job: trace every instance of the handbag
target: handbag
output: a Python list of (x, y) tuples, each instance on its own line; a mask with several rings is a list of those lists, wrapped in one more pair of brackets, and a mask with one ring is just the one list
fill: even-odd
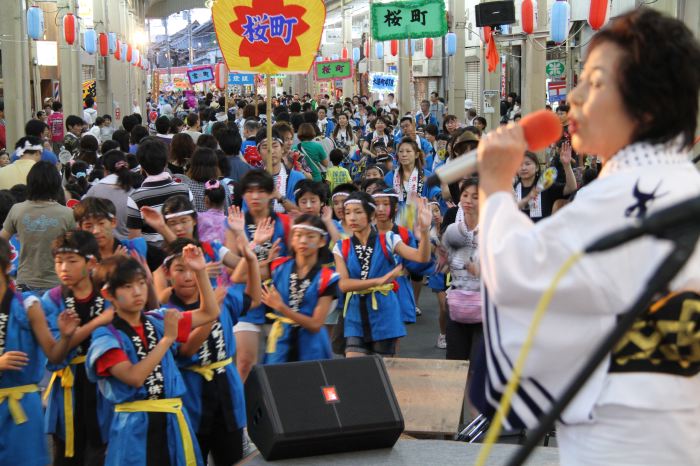
[(449, 289), (447, 292), (447, 300), (449, 311), (450, 319), (456, 322), (466, 324), (482, 323), (482, 307), (481, 292), (467, 291), (456, 289)]

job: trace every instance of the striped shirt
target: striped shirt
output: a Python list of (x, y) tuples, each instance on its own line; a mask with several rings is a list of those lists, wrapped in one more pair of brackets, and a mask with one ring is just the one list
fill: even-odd
[(140, 211), (140, 207), (147, 206), (152, 207), (160, 211), (164, 202), (170, 197), (178, 195), (185, 195), (192, 201), (192, 195), (187, 186), (184, 184), (174, 181), (166, 171), (158, 175), (149, 176), (144, 180), (140, 188), (133, 191), (129, 196), (127, 203), (127, 228), (132, 229), (141, 230), (144, 238), (147, 242), (160, 243), (163, 241), (163, 237), (143, 221)]

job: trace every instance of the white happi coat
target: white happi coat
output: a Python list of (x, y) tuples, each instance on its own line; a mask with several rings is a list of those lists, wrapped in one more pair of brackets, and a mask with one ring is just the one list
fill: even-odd
[[(640, 215), (648, 215), (700, 194), (700, 174), (676, 142), (663, 145), (636, 143), (625, 148), (608, 161), (597, 179), (578, 193), (574, 201), (553, 216), (535, 224), (519, 210), (510, 191), (490, 196), (481, 212), (481, 231), (480, 254), (484, 291), (484, 327), (487, 367), (486, 393), (489, 404), (497, 406), (527, 333), (536, 304), (566, 259), (602, 236), (632, 224)], [(549, 408), (552, 398), (558, 397), (601, 340), (613, 327), (619, 314), (624, 313), (639, 295), (647, 280), (671, 250), (670, 242), (644, 237), (609, 251), (586, 256), (572, 268), (560, 283), (539, 329), (526, 363), (520, 388), (513, 399), (512, 412), (505, 425), (512, 427), (537, 425), (537, 417)], [(561, 420), (564, 424), (594, 423), (594, 408), (605, 405), (619, 405), (637, 409), (666, 411), (683, 410), (700, 410), (700, 374), (690, 377), (647, 372), (610, 373), (608, 359), (601, 364), (564, 413)], [(700, 246), (670, 285), (672, 291), (700, 278)]]

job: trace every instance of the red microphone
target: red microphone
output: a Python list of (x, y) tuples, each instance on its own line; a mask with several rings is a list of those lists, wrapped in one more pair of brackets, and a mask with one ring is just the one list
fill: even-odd
[[(530, 151), (539, 151), (554, 143), (561, 138), (563, 131), (562, 125), (558, 118), (553, 112), (546, 110), (540, 110), (524, 116), (518, 123), (523, 129), (526, 142)], [(428, 186), (434, 186), (440, 184), (450, 184), (463, 178), (465, 174), (475, 171), (477, 167), (477, 150), (475, 149), (453, 160), (438, 168), (427, 180)]]

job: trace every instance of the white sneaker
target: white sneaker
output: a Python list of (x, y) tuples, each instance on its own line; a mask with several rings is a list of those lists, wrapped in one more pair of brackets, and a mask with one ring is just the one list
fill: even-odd
[(440, 334), (438, 338), (436, 346), (440, 349), (446, 349), (446, 335), (442, 334)]
[(418, 306), (416, 306), (415, 311), (416, 316), (422, 316), (422, 312)]
[(243, 437), (243, 458), (245, 458), (257, 451), (257, 448), (248, 435), (247, 428), (244, 428)]

